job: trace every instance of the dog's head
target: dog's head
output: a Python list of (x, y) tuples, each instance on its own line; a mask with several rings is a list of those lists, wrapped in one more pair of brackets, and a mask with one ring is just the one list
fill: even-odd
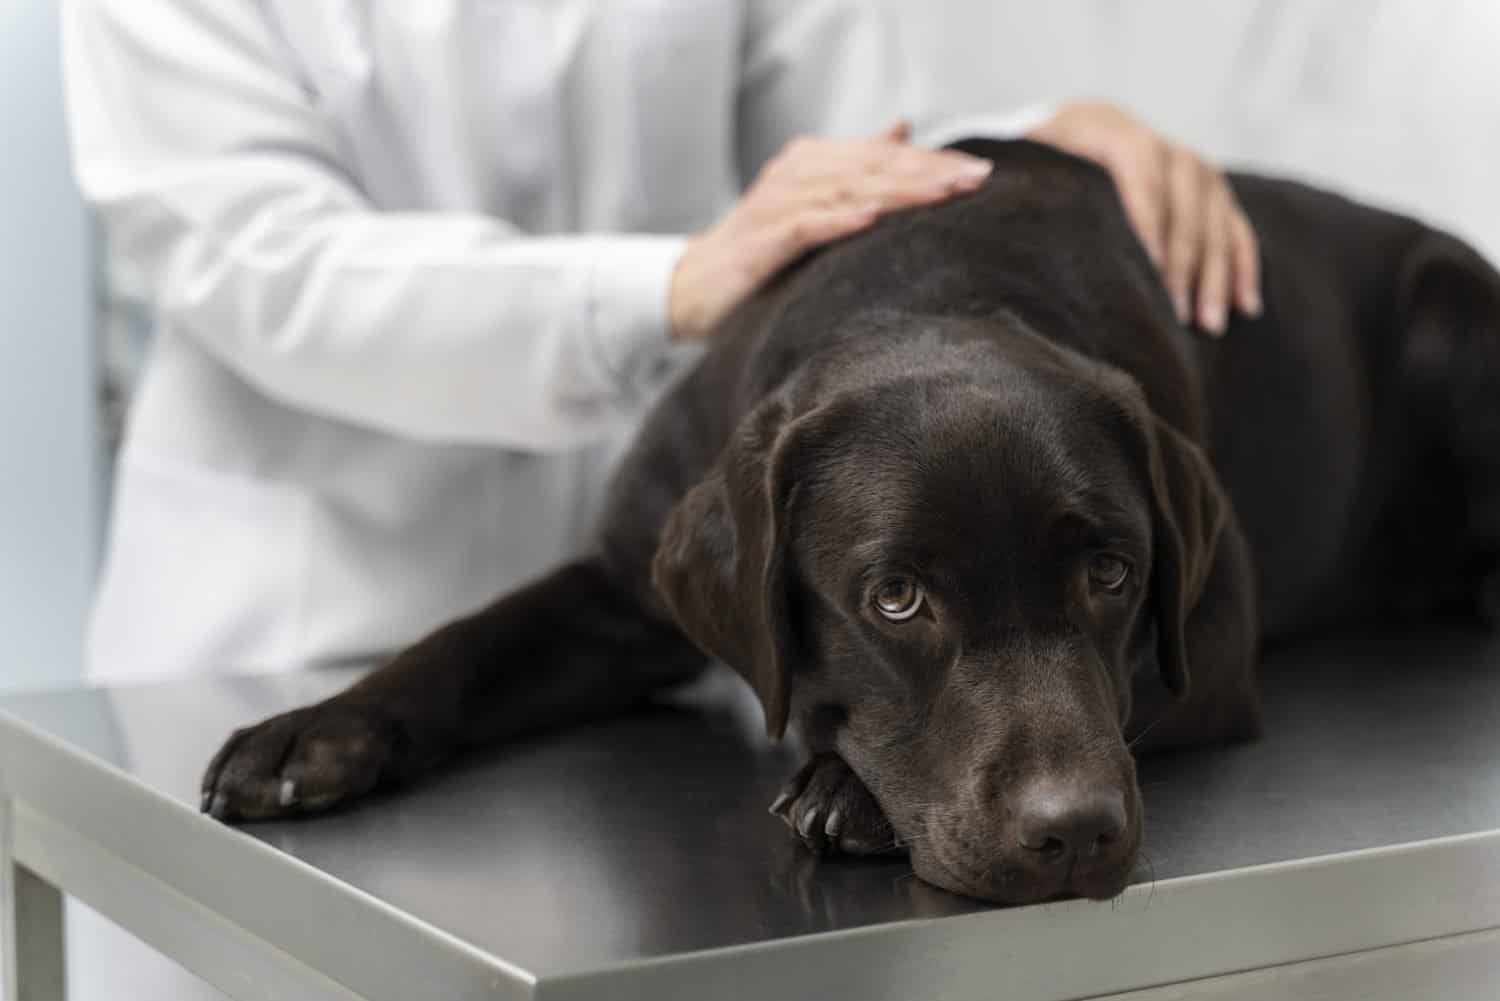
[(656, 584), (688, 635), (744, 675), (761, 698), (770, 735), (780, 736), (793, 713), (833, 745), (880, 801), (921, 877), (952, 890), (1006, 902), (1028, 902), (1066, 894), (1111, 897), (1126, 885), (1140, 840), (1142, 813), (1133, 760), (1124, 736), (1134, 677), (1149, 671), (1179, 695), (1190, 682), (1183, 629), (1206, 577), (1226, 508), (1215, 478), (1198, 449), (1151, 414), (1133, 381), (1035, 340), (1002, 360), (969, 344), (959, 365), (918, 364), (909, 374), (822, 394), (815, 403), (773, 396), (746, 418), (708, 477), (682, 500), (665, 527), (655, 565)]

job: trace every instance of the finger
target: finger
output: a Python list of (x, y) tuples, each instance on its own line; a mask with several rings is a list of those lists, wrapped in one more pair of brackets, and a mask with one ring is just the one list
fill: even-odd
[(847, 185), (862, 176), (902, 179), (914, 185), (942, 184), (955, 191), (971, 190), (981, 184), (994, 165), (987, 159), (951, 150), (935, 150), (887, 140), (882, 137), (866, 141), (830, 142), (813, 139), (798, 139), (789, 143), (774, 161), (766, 176), (771, 187), (787, 190), (833, 188)]
[(1112, 159), (1109, 167), (1128, 219), (1152, 261), (1160, 269), (1163, 264), (1167, 209), (1164, 194), (1165, 159), (1159, 143), (1153, 141)]
[(801, 178), (771, 194), (766, 203), (799, 209), (834, 209), (870, 203), (885, 211), (929, 203), (977, 189), (993, 169), (990, 160), (964, 155), (951, 155), (888, 145), (879, 150), (866, 149), (854, 170), (848, 162), (827, 165), (818, 179)]
[(874, 205), (883, 213), (940, 201), (976, 189), (984, 179), (970, 173), (940, 174), (933, 178), (911, 177), (894, 177), (884, 174), (869, 174), (854, 178), (821, 194), (809, 192), (805, 205), (809, 207), (829, 208), (848, 207), (864, 204)]
[(1249, 316), (1259, 316), (1262, 311), (1262, 303), (1259, 242), (1248, 219), (1236, 203), (1231, 217), (1231, 240), (1234, 268), (1235, 297), (1240, 311)]
[(901, 147), (895, 156), (886, 155), (876, 166), (875, 172), (894, 178), (919, 178), (927, 180), (947, 179), (953, 182), (979, 184), (993, 171), (993, 162), (988, 159), (953, 150), (934, 150), (910, 145)]
[(1203, 240), (1202, 189), (1203, 176), (1195, 157), (1183, 151), (1175, 151), (1169, 156), (1167, 170), (1167, 233), (1165, 249), (1165, 281), (1180, 322), (1187, 323), (1192, 321), (1190, 291), (1192, 279), (1199, 266)]
[(994, 163), (984, 158), (903, 147), (901, 156), (890, 158), (865, 171), (854, 181), (858, 199), (876, 201), (886, 210), (930, 203), (974, 191), (981, 187), (992, 172)]
[(1226, 329), (1230, 295), (1230, 282), (1233, 271), (1230, 195), (1216, 180), (1215, 189), (1206, 200), (1203, 221), (1203, 250), (1197, 280), (1197, 322), (1201, 329), (1214, 336), (1222, 336)]

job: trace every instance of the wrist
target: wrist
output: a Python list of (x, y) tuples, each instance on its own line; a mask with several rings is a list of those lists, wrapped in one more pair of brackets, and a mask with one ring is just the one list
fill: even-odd
[(699, 262), (704, 252), (706, 234), (700, 234), (689, 239), (673, 270), (669, 287), (667, 321), (669, 339), (678, 342), (695, 340), (705, 336), (707, 324), (704, 317), (707, 311), (700, 294), (701, 283), (698, 277)]

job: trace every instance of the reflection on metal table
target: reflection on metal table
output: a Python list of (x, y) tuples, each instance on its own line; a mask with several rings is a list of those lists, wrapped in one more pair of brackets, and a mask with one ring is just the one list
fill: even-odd
[(417, 786), (319, 820), (226, 828), (196, 813), (200, 768), (232, 728), (327, 694), (350, 681), (350, 671), (230, 678), (0, 698), (0, 861), (3, 867), (8, 997), (48, 997), (62, 977), (58, 893), (73, 894), (232, 995), (351, 999), (496, 998), (1052, 999), (1135, 993), (1132, 998), (1486, 997), (1499, 976), (1500, 881), (1500, 641), (1473, 631), (1436, 630), (1329, 638), (1266, 658), (1267, 737), (1253, 744), (1161, 756), (1141, 763), (1148, 827), (1142, 881), (1112, 903), (1069, 901), (1008, 910), (987, 907), (921, 884), (902, 861), (816, 861), (765, 810), (797, 762), (794, 750), (765, 748), (757, 710), (733, 679), (718, 674), (668, 705), (605, 724), (470, 756)]

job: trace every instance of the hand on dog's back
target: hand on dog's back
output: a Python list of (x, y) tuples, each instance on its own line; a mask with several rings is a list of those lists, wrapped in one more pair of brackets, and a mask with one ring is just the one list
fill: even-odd
[[(764, 167), (741, 199), (718, 224), (693, 238), (673, 275), (669, 298), (669, 321), (674, 338), (706, 337), (736, 307), (804, 253), (863, 230), (888, 212), (937, 202), (978, 189), (990, 171), (989, 161), (949, 150), (932, 150), (907, 144), (907, 126), (899, 124), (871, 140), (841, 141), (800, 138), (792, 141)], [(1221, 170), (1189, 148), (1176, 144), (1116, 106), (1094, 100), (1067, 103), (1026, 137), (1097, 163), (1110, 174), (1136, 237), (1148, 251), (1172, 297), (1180, 322), (1216, 336), (1224, 334), (1231, 310), (1255, 317), (1261, 310), (1258, 242), (1252, 227)]]
[(719, 223), (690, 240), (673, 276), (668, 313), (673, 336), (683, 339), (703, 337), (712, 332), (726, 315), (789, 264), (808, 251), (866, 228), (884, 213), (943, 200), (976, 189), (992, 169), (989, 161), (953, 151), (933, 150), (907, 144), (907, 127), (901, 124), (870, 140), (842, 141), (796, 138), (765, 166), (745, 194)]

